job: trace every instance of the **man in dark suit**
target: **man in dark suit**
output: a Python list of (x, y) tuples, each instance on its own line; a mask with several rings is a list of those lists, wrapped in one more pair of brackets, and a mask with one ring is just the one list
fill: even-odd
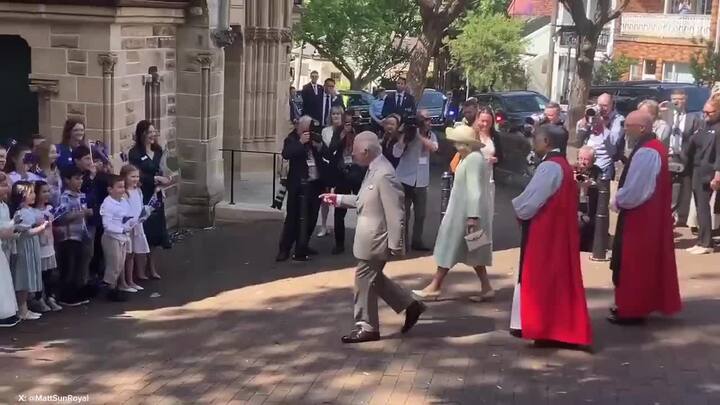
[[(323, 143), (319, 135), (310, 133), (312, 118), (308, 116), (302, 116), (298, 121), (294, 130), (285, 139), (281, 157), (289, 161), (289, 168), (287, 176), (287, 197), (286, 216), (279, 245), (279, 251), (275, 261), (286, 261), (290, 256), (290, 251), (295, 244), (294, 261), (307, 261), (310, 254), (317, 253), (309, 248), (307, 242), (312, 234), (317, 220), (320, 203), (319, 196), (322, 189), (322, 182), (320, 178), (320, 167), (322, 163)], [(306, 225), (305, 234), (301, 236), (301, 211), (304, 215)], [(306, 182), (306, 186), (302, 186)]]
[(338, 93), (337, 94), (335, 79), (329, 78), (324, 81), (324, 87), (323, 85), (324, 93), (321, 106), (322, 111), (320, 124), (323, 128), (330, 125), (331, 108), (336, 106), (341, 107), (344, 111), (345, 107), (342, 98)]
[(323, 107), (322, 103), (324, 94), (323, 86), (317, 83), (319, 78), (319, 73), (316, 71), (312, 71), (310, 75), (311, 78), (311, 82), (303, 86), (301, 93), (303, 101), (303, 113), (319, 123), (322, 123), (322, 118)]
[[(688, 166), (689, 163), (683, 159), (684, 153), (690, 145), (692, 135), (703, 125), (703, 120), (700, 114), (692, 113), (688, 113), (686, 109), (687, 105), (687, 95), (684, 89), (676, 89), (671, 94), (671, 102), (673, 107), (663, 112), (663, 118), (671, 129), (671, 134), (667, 145), (669, 152), (671, 161), (679, 163)], [(678, 199), (677, 217), (676, 226), (686, 226), (688, 217), (692, 192), (692, 168), (687, 166), (682, 179)]]
[(416, 112), (416, 105), (414, 97), (407, 92), (407, 86), (406, 79), (402, 77), (399, 77), (396, 83), (396, 91), (394, 96), (387, 96), (383, 105), (382, 116), (384, 118), (391, 114), (399, 114), (403, 119), (409, 116), (414, 116)]
[(692, 184), (698, 219), (699, 236), (697, 245), (687, 250), (691, 254), (705, 254), (712, 253), (714, 249), (712, 237), (712, 210), (710, 203), (712, 195), (716, 190), (720, 190), (720, 93), (716, 93), (708, 100), (703, 109), (704, 119), (704, 126), (693, 135), (684, 154), (689, 167), (692, 171)]

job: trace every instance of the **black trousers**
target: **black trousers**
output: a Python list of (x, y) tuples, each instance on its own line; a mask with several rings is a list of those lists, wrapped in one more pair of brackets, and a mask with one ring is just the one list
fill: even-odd
[(709, 206), (713, 191), (710, 187), (709, 183), (703, 181), (700, 177), (693, 176), (693, 193), (695, 201), (697, 213), (699, 233), (698, 244), (699, 246), (709, 248), (713, 247), (712, 234), (712, 213), (713, 209)]
[(83, 242), (72, 240), (66, 240), (57, 244), (56, 258), (60, 276), (58, 291), (60, 301), (74, 301), (80, 299), (80, 291), (85, 285), (86, 277), (83, 265), (85, 261), (84, 255), (85, 251)]
[[(321, 202), (319, 196), (322, 190), (322, 185), (320, 181), (314, 181), (308, 183), (304, 193), (299, 187), (293, 187), (289, 188), (287, 194), (286, 215), (279, 246), (280, 252), (289, 252), (295, 245), (295, 253), (298, 257), (307, 255), (308, 243), (313, 233), (318, 217)], [(307, 206), (304, 215), (307, 222), (305, 238), (301, 238), (301, 211), (303, 206)], [(302, 202), (304, 197), (307, 202)]]
[[(344, 247), (346, 238), (345, 218), (347, 213), (347, 209), (338, 207), (334, 207), (334, 230), (336, 246), (339, 247)], [(352, 186), (349, 183), (345, 182), (335, 186), (335, 194), (353, 194), (357, 195), (359, 192), (360, 184)]]

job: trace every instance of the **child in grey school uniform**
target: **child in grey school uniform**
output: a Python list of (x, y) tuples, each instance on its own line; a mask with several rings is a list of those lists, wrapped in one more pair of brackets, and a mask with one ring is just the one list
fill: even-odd
[(125, 285), (124, 269), (126, 256), (128, 248), (130, 231), (137, 225), (138, 220), (131, 215), (128, 205), (122, 200), (125, 196), (125, 179), (119, 176), (112, 175), (108, 184), (108, 195), (103, 202), (100, 208), (100, 213), (104, 230), (101, 241), (105, 259), (104, 287), (108, 300), (121, 302), (127, 300), (125, 292), (118, 289), (118, 285)]

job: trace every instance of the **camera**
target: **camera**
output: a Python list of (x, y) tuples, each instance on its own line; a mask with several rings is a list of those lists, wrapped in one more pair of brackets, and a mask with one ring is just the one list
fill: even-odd
[(316, 132), (310, 132), (310, 138), (312, 142), (321, 143), (323, 142), (322, 135)]
[(598, 107), (593, 105), (586, 108), (585, 112), (585, 116), (589, 118), (595, 117), (599, 115), (600, 112), (599, 111)]
[(525, 123), (529, 125), (537, 125), (547, 120), (546, 114), (542, 113), (535, 113), (525, 118)]
[(587, 176), (583, 174), (577, 174), (575, 178), (576, 178), (576, 181), (581, 182), (585, 182), (587, 180)]

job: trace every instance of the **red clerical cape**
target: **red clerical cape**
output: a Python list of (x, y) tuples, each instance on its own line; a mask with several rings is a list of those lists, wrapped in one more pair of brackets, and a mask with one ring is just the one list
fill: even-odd
[(667, 151), (662, 142), (654, 138), (641, 145), (657, 151), (661, 157), (661, 168), (656, 180), (655, 191), (648, 201), (633, 209), (622, 210), (623, 222), (620, 238), (621, 247), (619, 268), (614, 270), (619, 272), (615, 293), (615, 302), (618, 308), (618, 316), (631, 318), (638, 317), (645, 317), (654, 311), (658, 311), (668, 315), (679, 311), (681, 307), (673, 237), (673, 221), (671, 209), (672, 187), (670, 173), (668, 169)]
[(562, 185), (530, 221), (525, 245), (523, 249), (520, 279), (522, 338), (534, 340), (549, 340), (580, 345), (591, 345), (592, 335), (581, 271), (579, 245), (579, 230), (577, 218), (578, 202), (578, 191), (572, 168), (564, 156), (554, 156), (547, 159), (560, 165), (563, 173)]

